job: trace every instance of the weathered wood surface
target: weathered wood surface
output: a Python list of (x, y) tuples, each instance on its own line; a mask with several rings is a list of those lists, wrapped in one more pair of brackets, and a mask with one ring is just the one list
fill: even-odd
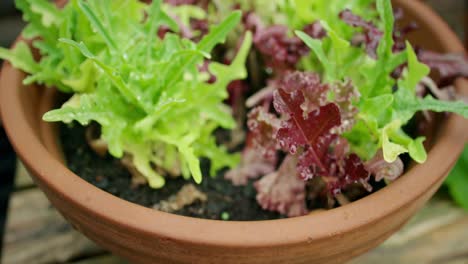
[(2, 263), (7, 264), (38, 263), (62, 263), (80, 257), (91, 256), (105, 252), (78, 232), (74, 231), (71, 227), (50, 204), (44, 194), (38, 188), (26, 190), (17, 192), (11, 198), (4, 241), (3, 256)]
[(403, 264), (422, 263), (445, 264), (452, 264), (461, 263), (468, 264), (468, 212), (456, 207), (449, 201), (435, 198), (408, 223), (404, 228), (394, 235), (380, 246), (367, 254), (349, 263), (353, 264), (370, 263), (388, 264), (399, 263)]

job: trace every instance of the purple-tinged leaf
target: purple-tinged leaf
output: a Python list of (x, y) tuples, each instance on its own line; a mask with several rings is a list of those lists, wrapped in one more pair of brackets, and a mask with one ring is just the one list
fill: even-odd
[(308, 54), (309, 50), (299, 38), (295, 37), (288, 37), (288, 27), (281, 25), (275, 25), (264, 29), (257, 31), (254, 40), (255, 46), (263, 56), (267, 65), (275, 70), (282, 70), (293, 69), (303, 55)]
[[(353, 154), (349, 155), (349, 146), (346, 140), (339, 137), (340, 127), (342, 120), (340, 106), (346, 109), (345, 116), (351, 118), (356, 112), (352, 103), (358, 95), (351, 83), (345, 83), (332, 87), (337, 104), (327, 102), (327, 96), (331, 86), (322, 84), (318, 75), (310, 73), (289, 73), (276, 83), (278, 87), (273, 93), (273, 105), (277, 113), (281, 115), (281, 119), (275, 115), (267, 112), (268, 107), (258, 107), (251, 111), (248, 124), (250, 132), (247, 148), (254, 146), (261, 151), (259, 157), (268, 158), (272, 156), (267, 153), (273, 154), (274, 159), (278, 157), (276, 153), (280, 148), (289, 152), (278, 171), (270, 173), (255, 183), (258, 193), (257, 200), (263, 208), (276, 211), (291, 216), (299, 215), (306, 212), (303, 195), (306, 181), (318, 177), (323, 179), (329, 192), (335, 195), (352, 183), (360, 183), (367, 187), (369, 175), (359, 157)], [(248, 173), (241, 182), (246, 182), (245, 178), (252, 178)], [(247, 158), (244, 163), (249, 164), (253, 161)], [(259, 171), (255, 171), (254, 178), (258, 176)]]
[(329, 190), (332, 194), (336, 195), (340, 193), (342, 189), (351, 184), (356, 183), (360, 183), (370, 191), (372, 187), (367, 183), (369, 179), (369, 174), (364, 165), (362, 161), (356, 154), (352, 153), (343, 160), (344, 164), (340, 169), (335, 175), (335, 177), (323, 177), (327, 184)]
[(443, 81), (452, 80), (458, 77), (468, 77), (468, 59), (466, 55), (461, 53), (457, 54), (455, 53), (445, 54), (441, 54), (434, 52), (420, 49), (418, 52), (418, 59), (423, 63), (429, 66), (431, 69), (436, 70), (440, 73), (440, 76)]
[[(294, 36), (292, 37), (288, 36), (289, 28), (284, 25), (275, 25), (266, 27), (259, 17), (253, 13), (248, 13), (244, 18), (245, 28), (253, 32), (254, 34), (254, 44), (256, 49), (260, 52), (267, 67), (271, 68), (277, 73), (295, 69), (295, 67), (301, 58), (309, 53), (309, 49), (299, 38)], [(321, 34), (319, 31), (317, 34)], [(314, 28), (318, 30), (317, 27)]]
[(299, 147), (303, 147), (307, 145), (314, 145), (317, 138), (330, 132), (330, 129), (341, 124), (340, 111), (337, 105), (333, 103), (328, 104), (315, 110), (304, 116), (304, 112), (301, 107), (305, 100), (300, 90), (287, 93), (284, 89), (280, 89), (274, 92), (274, 104), (275, 108), (279, 113), (288, 115), (288, 119), (283, 121), (281, 127), (278, 131), (276, 137), (279, 142), (281, 147), (287, 150), (292, 154), (296, 153)]
[(393, 35), (394, 43), (393, 52), (395, 53), (400, 52), (405, 50), (406, 48), (407, 35), (412, 32), (418, 29), (419, 27), (417, 23), (413, 21), (412, 21), (405, 25), (401, 25), (401, 23), (400, 22), (404, 20), (404, 16), (405, 16), (404, 12), (402, 8), (395, 8), (394, 11), (394, 16), (395, 22)]
[[(355, 46), (359, 45), (364, 44), (366, 51), (371, 58), (377, 59), (377, 49), (383, 36), (383, 32), (373, 23), (370, 21), (366, 21), (362, 18), (352, 13), (348, 8), (340, 13), (340, 17), (343, 21), (349, 25), (354, 27), (363, 29), (363, 34), (359, 34), (354, 37), (353, 42)], [(393, 52), (396, 53), (403, 51), (406, 47), (406, 35), (418, 28), (418, 26), (416, 23), (412, 22), (407, 25), (400, 27), (397, 22), (402, 19), (403, 15), (403, 11), (400, 9), (395, 9), (395, 23), (393, 35), (394, 44), (393, 45)], [(395, 73), (396, 75), (399, 73)]]
[[(281, 147), (293, 155), (300, 151), (297, 167), (297, 172), (302, 179), (308, 180), (318, 176), (327, 179), (328, 188), (335, 193), (348, 185), (357, 181), (366, 182), (368, 174), (359, 158), (355, 156), (346, 156), (349, 150), (347, 142), (340, 139), (335, 130), (339, 130), (342, 119), (339, 106), (334, 103), (325, 104), (328, 87), (323, 87), (317, 75), (300, 73), (292, 73), (285, 77), (280, 88), (274, 92), (273, 104), (277, 112), (286, 117), (281, 123), (281, 127), (275, 136)], [(353, 86), (349, 83), (335, 88), (336, 101), (346, 108), (350, 115), (354, 115), (355, 111), (352, 104), (352, 99), (357, 96)], [(347, 169), (351, 169), (348, 176)]]
[(346, 9), (339, 14), (340, 18), (346, 23), (351, 26), (356, 27), (362, 28), (364, 31), (362, 42), (364, 42), (366, 50), (370, 57), (377, 58), (377, 54), (376, 52), (379, 45), (380, 41), (383, 36), (383, 32), (378, 29), (372, 22), (366, 21), (362, 18), (352, 13), (352, 10)]
[(191, 5), (198, 6), (206, 10), (207, 10), (209, 5), (211, 1), (209, 0), (164, 0), (165, 3), (175, 6), (187, 5)]
[(199, 65), (198, 68), (199, 72), (203, 73), (207, 73), (209, 77), (209, 80), (208, 78), (207, 83), (212, 84), (216, 82), (216, 77), (212, 72), (211, 73), (209, 69), (210, 61), (206, 59), (205, 59), (203, 63), (204, 64)]
[(249, 147), (244, 149), (240, 165), (237, 168), (229, 170), (224, 177), (232, 182), (236, 186), (246, 185), (250, 179), (255, 179), (273, 172), (275, 170), (277, 162), (277, 156), (273, 155), (273, 156), (266, 157), (262, 155), (259, 155), (257, 150), (253, 147)]
[(328, 155), (330, 145), (336, 140), (337, 140), (338, 136), (333, 134), (328, 134), (319, 138), (313, 148), (308, 146), (300, 156), (298, 163), (297, 170), (300, 177), (305, 180), (310, 180), (316, 177), (323, 175), (328, 175), (330, 170), (330, 165), (331, 161), (332, 161)]
[(209, 32), (209, 21), (205, 19), (191, 19), (190, 23), (193, 30), (200, 32), (200, 36), (204, 36), (208, 34)]
[(263, 22), (260, 17), (253, 12), (246, 12), (244, 16), (243, 17), (243, 22), (246, 29), (254, 33), (254, 34), (258, 32), (263, 30), (265, 26)]
[(357, 88), (353, 85), (351, 81), (347, 81), (343, 83), (337, 83), (331, 86), (330, 89), (334, 94), (334, 98), (333, 102), (338, 105), (340, 109), (341, 119), (341, 125), (333, 131), (340, 134), (351, 129), (355, 123), (356, 119), (355, 118), (359, 111), (355, 104), (359, 100), (360, 94)]
[(248, 121), (247, 123), (250, 131), (247, 136), (246, 145), (243, 152), (241, 163), (238, 168), (231, 170), (225, 174), (225, 178), (231, 180), (234, 185), (246, 185), (249, 179), (254, 179), (272, 172), (275, 170), (278, 160), (278, 156), (276, 152), (278, 148), (276, 140), (273, 138), (280, 126), (280, 120), (275, 116), (267, 112), (261, 107), (257, 107), (248, 114)]
[(416, 93), (418, 97), (424, 97), (427, 93), (427, 91), (430, 91), (434, 97), (440, 100), (447, 101), (454, 101), (458, 100), (463, 99), (463, 97), (459, 95), (457, 95), (455, 87), (452, 85), (440, 88), (430, 76), (422, 78), (416, 89)]
[[(190, 18), (189, 25), (184, 24), (181, 18), (176, 15), (172, 14), (171, 17), (177, 24), (180, 30), (179, 35), (184, 38), (190, 39), (195, 42), (199, 42), (203, 36), (207, 35), (209, 31), (209, 21), (206, 19), (202, 19)], [(211, 0), (164, 0), (164, 2), (168, 4), (173, 6), (177, 6), (188, 5), (197, 6), (205, 10), (208, 10)], [(163, 25), (158, 30), (158, 35), (162, 40), (168, 32), (173, 32), (168, 27)], [(150, 1), (143, 1), (148, 3), (152, 1)]]
[(329, 86), (325, 84), (321, 84), (321, 81), (319, 75), (315, 73), (306, 73), (297, 71), (292, 73), (286, 74), (284, 78), (280, 81), (280, 86), (286, 93), (302, 92), (302, 96), (304, 97), (304, 102), (300, 105), (305, 115), (323, 106), (327, 103), (327, 93), (329, 90)]
[(257, 191), (257, 201), (264, 210), (276, 211), (290, 217), (304, 215), (308, 212), (305, 201), (306, 190), (305, 192), (306, 182), (298, 177), (295, 171), (296, 169), (297, 160), (294, 156), (288, 155), (286, 157), (278, 170), (265, 176), (254, 184)]
[(384, 179), (390, 181), (395, 181), (398, 177), (402, 175), (404, 169), (404, 165), (400, 158), (391, 163), (385, 162), (382, 151), (379, 151), (371, 160), (365, 163), (365, 167), (368, 172), (373, 175), (376, 181), (380, 181)]
[(320, 23), (319, 21), (314, 22), (314, 23), (306, 25), (303, 29), (304, 32), (310, 36), (315, 39), (321, 39), (327, 36), (327, 33), (325, 29)]
[(280, 127), (281, 121), (277, 117), (270, 113), (266, 112), (264, 108), (258, 107), (252, 110), (248, 115), (248, 120), (247, 124), (250, 132), (248, 138), (247, 145), (250, 146), (251, 145), (259, 151), (262, 156), (267, 157), (275, 156), (278, 146), (277, 141), (273, 138), (276, 134)]
[[(293, 73), (285, 77), (280, 88), (274, 92), (274, 106), (277, 112), (283, 115), (282, 125), (275, 136), (281, 147), (293, 155), (299, 153), (296, 171), (302, 179), (307, 180), (317, 177), (322, 177), (327, 184), (328, 190), (335, 194), (350, 184), (359, 182), (367, 186), (368, 174), (358, 156), (353, 154), (349, 155), (349, 147), (347, 141), (340, 138), (339, 133), (345, 128), (341, 128), (343, 118), (340, 112), (345, 112), (345, 117), (352, 119), (357, 111), (352, 103), (358, 95), (351, 83), (336, 85), (333, 89), (336, 103), (326, 103), (326, 96), (319, 100), (317, 97), (325, 96), (330, 87), (321, 85), (319, 77), (313, 74)], [(340, 106), (346, 110), (340, 110)], [(344, 119), (347, 123), (351, 121)]]
[(235, 119), (241, 128), (245, 122), (247, 110), (244, 103), (245, 99), (244, 97), (246, 92), (250, 89), (248, 83), (242, 80), (236, 80), (229, 83), (227, 88), (229, 96), (225, 103), (231, 106), (232, 110), (232, 114)]
[[(260, 90), (256, 93), (249, 97), (246, 101), (246, 106), (250, 108), (254, 107), (258, 105), (264, 105), (269, 106), (273, 100), (273, 94), (276, 89), (276, 87), (269, 84), (268, 86)], [(269, 80), (268, 82), (270, 83), (274, 83), (274, 81)]]

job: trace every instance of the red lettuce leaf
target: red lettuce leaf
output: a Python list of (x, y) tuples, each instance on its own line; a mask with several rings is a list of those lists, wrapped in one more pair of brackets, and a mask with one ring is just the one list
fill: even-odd
[(376, 52), (379, 45), (380, 41), (383, 36), (383, 32), (378, 29), (376, 25), (369, 21), (366, 21), (362, 18), (352, 13), (352, 10), (346, 9), (339, 14), (340, 18), (346, 23), (351, 26), (361, 28), (364, 30), (362, 37), (363, 39), (355, 42), (361, 43), (359, 42), (364, 42), (366, 50), (370, 57), (377, 58), (377, 54)]
[(401, 159), (399, 158), (393, 162), (389, 163), (384, 160), (383, 153), (382, 151), (379, 151), (373, 158), (365, 163), (365, 167), (367, 171), (373, 175), (376, 181), (380, 181), (384, 179), (390, 181), (396, 180), (400, 176), (403, 174), (404, 169), (404, 165)]
[(262, 30), (257, 31), (254, 38), (255, 47), (259, 50), (263, 57), (267, 66), (277, 70), (282, 70), (293, 69), (302, 56), (308, 54), (309, 50), (307, 46), (297, 37), (288, 37), (288, 30), (287, 26), (281, 25), (273, 25), (275, 26), (268, 27)]
[(468, 77), (468, 57), (464, 54), (457, 54), (453, 53), (445, 54), (441, 54), (434, 52), (421, 49), (418, 52), (418, 59), (427, 65), (432, 69), (438, 71), (443, 82), (444, 81), (450, 81), (458, 77)]
[(273, 101), (273, 94), (276, 89), (276, 83), (277, 81), (273, 79), (274, 80), (268, 80), (268, 85), (251, 96), (246, 100), (246, 106), (251, 108), (256, 106), (258, 105), (262, 105), (266, 107), (269, 107)]
[(164, 0), (165, 3), (175, 6), (186, 5), (191, 5), (198, 6), (206, 10), (207, 10), (209, 5), (211, 1), (209, 0)]
[(329, 146), (337, 139), (337, 135), (327, 134), (327, 135), (320, 137), (316, 144), (315, 144), (314, 148), (310, 147), (305, 148), (304, 152), (300, 155), (297, 168), (298, 172), (302, 179), (307, 180), (313, 179), (314, 177), (322, 175), (328, 175), (329, 173), (331, 160), (328, 155), (329, 155)]
[[(321, 106), (322, 102), (318, 104), (313, 104), (315, 108), (304, 108), (307, 96), (316, 93), (315, 97), (325, 93), (329, 89), (324, 89), (319, 79), (306, 74), (296, 74), (286, 77), (282, 87), (274, 92), (274, 106), (277, 112), (285, 116), (276, 135), (276, 139), (281, 147), (293, 155), (300, 152), (296, 169), (301, 178), (306, 180), (321, 176), (325, 181), (329, 190), (335, 194), (350, 184), (359, 182), (366, 185), (369, 175), (360, 159), (356, 154), (346, 155), (349, 151), (347, 142), (334, 132), (340, 127), (342, 119), (339, 106), (333, 102)], [(349, 91), (337, 94), (343, 106), (350, 107), (350, 89), (342, 89)]]
[[(354, 27), (363, 29), (363, 34), (356, 35), (352, 42), (356, 45), (364, 44), (366, 51), (370, 57), (377, 59), (377, 49), (383, 36), (383, 32), (371, 21), (366, 21), (358, 15), (353, 14), (351, 10), (347, 9), (340, 13), (340, 18), (349, 25)], [(394, 9), (395, 22), (393, 36), (394, 43), (393, 48), (393, 52), (396, 53), (403, 51), (406, 47), (406, 35), (418, 28), (417, 24), (413, 22), (400, 27), (399, 23), (402, 19), (404, 15), (402, 9)]]
[(399, 8), (395, 8), (394, 11), (394, 16), (395, 22), (393, 35), (394, 43), (393, 51), (398, 52), (402, 51), (406, 49), (406, 43), (407, 39), (406, 36), (410, 33), (418, 29), (419, 27), (417, 23), (413, 21), (412, 21), (405, 25), (401, 25), (401, 22), (404, 21), (404, 14), (405, 16), (403, 9)]
[(278, 160), (277, 150), (278, 148), (277, 143), (273, 138), (279, 128), (280, 122), (276, 116), (267, 112), (262, 107), (258, 107), (249, 112), (247, 124), (249, 128), (249, 132), (247, 136), (246, 145), (242, 154), (241, 164), (236, 168), (229, 171), (225, 174), (225, 178), (231, 180), (234, 185), (246, 185), (249, 179), (254, 179), (272, 172), (275, 170)]
[(286, 156), (286, 157), (278, 170), (267, 175), (258, 181), (254, 183), (257, 193), (256, 200), (264, 210), (276, 211), (287, 216), (291, 217), (303, 215), (307, 213), (306, 200), (306, 182), (298, 177), (295, 171), (297, 163), (297, 158), (291, 155)]
[(277, 117), (272, 114), (265, 111), (263, 107), (257, 107), (250, 112), (248, 116), (248, 120), (247, 124), (250, 132), (249, 134), (248, 145), (251, 145), (261, 152), (259, 153), (266, 157), (270, 157), (276, 155), (276, 150), (278, 149), (278, 145), (274, 137), (280, 127), (280, 121)]
[[(180, 30), (179, 34), (181, 37), (190, 39), (196, 42), (200, 41), (202, 37), (209, 33), (209, 21), (206, 19), (200, 19), (190, 18), (190, 25), (185, 25), (178, 16), (174, 15), (170, 15), (178, 25)], [(196, 6), (208, 11), (211, 1), (209, 0), (164, 0), (164, 2), (170, 5), (175, 6), (189, 5)], [(167, 33), (175, 33), (166, 26), (161, 26), (158, 30), (158, 35), (162, 40)], [(152, 1), (146, 0), (143, 2), (149, 3)]]
[(356, 121), (356, 115), (358, 114), (359, 110), (354, 103), (359, 100), (360, 94), (357, 88), (353, 85), (351, 81), (347, 81), (331, 85), (330, 89), (334, 94), (334, 98), (333, 102), (339, 106), (341, 115), (341, 125), (334, 130), (340, 134), (351, 129)]
[(283, 121), (281, 127), (278, 131), (276, 137), (279, 142), (281, 147), (293, 154), (297, 153), (298, 147), (314, 146), (318, 137), (328, 134), (332, 128), (341, 124), (340, 110), (336, 104), (332, 103), (328, 104), (305, 115), (301, 107), (305, 100), (301, 92), (297, 91), (288, 94), (284, 89), (278, 89), (274, 95), (274, 105), (276, 110), (282, 114), (287, 114), (289, 118)]
[(244, 149), (240, 165), (237, 168), (229, 170), (224, 177), (232, 182), (236, 186), (246, 185), (250, 179), (255, 179), (262, 176), (266, 175), (275, 171), (277, 163), (277, 156), (272, 156), (266, 157), (262, 155), (259, 155), (257, 150), (253, 147), (249, 147)]
[(317, 21), (315, 22), (307, 25), (303, 28), (303, 32), (304, 32), (310, 36), (315, 39), (321, 39), (327, 36), (327, 33), (325, 29), (320, 23), (321, 22)]
[(343, 164), (337, 171), (334, 177), (324, 177), (327, 184), (329, 190), (335, 195), (341, 192), (342, 189), (347, 186), (354, 183), (361, 183), (369, 192), (373, 189), (368, 183), (369, 178), (369, 174), (364, 165), (361, 159), (356, 154), (352, 153), (347, 156), (344, 160), (340, 160)]
[[(287, 26), (283, 25), (279, 25), (265, 26), (259, 17), (252, 12), (243, 17), (246, 30), (251, 30), (254, 34), (254, 42), (255, 48), (259, 51), (262, 56), (266, 66), (270, 68), (277, 73), (295, 69), (297, 64), (302, 57), (308, 54), (310, 50), (304, 42), (295, 36), (289, 36), (289, 30)], [(322, 38), (326, 36), (326, 32), (320, 24), (318, 22), (304, 26), (304, 31), (312, 37), (315, 38)]]
[(329, 86), (321, 83), (319, 75), (314, 73), (296, 72), (298, 71), (286, 74), (281, 81), (278, 88), (282, 89), (287, 93), (291, 94), (297, 92), (301, 92), (304, 98), (304, 102), (299, 105), (306, 115), (307, 114), (323, 106), (327, 103), (327, 94), (329, 90)]
[[(433, 70), (439, 71), (441, 84), (451, 83), (456, 77), (468, 77), (468, 57), (464, 54), (440, 54), (436, 52), (419, 49), (417, 54), (419, 60), (427, 65)], [(360, 28), (364, 31), (362, 35), (357, 34), (352, 42), (356, 45), (364, 44), (368, 55), (373, 58), (377, 58), (376, 52), (383, 34), (372, 22), (366, 21), (362, 18), (354, 14), (348, 9), (340, 12), (340, 18), (346, 23), (351, 26)], [(394, 15), (395, 17), (395, 23), (393, 35), (394, 44), (392, 52), (397, 53), (403, 51), (406, 47), (406, 36), (411, 32), (419, 28), (415, 22), (411, 22), (404, 26), (398, 25), (404, 15), (401, 9), (395, 9)], [(400, 77), (405, 65), (400, 65), (392, 75), (395, 79)]]
[[(273, 106), (276, 111), (275, 114), (268, 112), (272, 108), (263, 105), (253, 109), (249, 114), (248, 126), (250, 131), (241, 166), (237, 171), (237, 175), (230, 174), (226, 177), (236, 183), (245, 184), (249, 179), (264, 176), (254, 184), (258, 193), (257, 200), (264, 209), (273, 210), (291, 216), (301, 215), (307, 212), (305, 204), (305, 186), (308, 179), (318, 178), (322, 179), (330, 193), (336, 194), (351, 184), (361, 183), (366, 187), (369, 175), (358, 155), (349, 154), (349, 146), (347, 141), (340, 137), (342, 121), (344, 116), (348, 117), (356, 114), (351, 101), (357, 95), (351, 83), (344, 83), (340, 85), (332, 86), (323, 84), (318, 76), (312, 73), (288, 72), (284, 77), (275, 82), (276, 88), (273, 93)], [(278, 158), (279, 149), (288, 152), (279, 169), (274, 171)], [(329, 91), (333, 91), (338, 104), (327, 102), (327, 96)], [(265, 171), (271, 171), (267, 176), (260, 175)], [(342, 111), (340, 107), (347, 108)]]

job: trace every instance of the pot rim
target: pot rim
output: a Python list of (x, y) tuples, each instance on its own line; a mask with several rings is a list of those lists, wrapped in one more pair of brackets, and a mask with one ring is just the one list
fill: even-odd
[[(221, 245), (231, 247), (266, 247), (274, 245), (289, 245), (325, 239), (332, 236), (343, 235), (349, 232), (362, 229), (379, 221), (407, 206), (418, 197), (422, 196), (435, 185), (443, 180), (453, 166), (462, 150), (467, 139), (468, 121), (459, 116), (451, 115), (441, 128), (438, 139), (428, 154), (428, 158), (425, 164), (415, 166), (390, 185), (357, 201), (341, 207), (301, 217), (274, 220), (238, 222), (200, 219), (165, 213), (125, 201), (93, 186), (69, 170), (49, 152), (27, 121), (14, 85), (20, 83), (24, 75), (12, 67), (9, 63), (5, 63), (0, 78), (0, 108), (4, 125), (11, 142), (28, 169), (45, 185), (83, 214), (90, 214), (105, 221), (131, 230), (135, 232), (199, 245)], [(430, 23), (433, 37), (437, 38), (446, 52), (464, 52), (464, 47), (445, 22), (427, 6), (420, 2), (400, 0), (396, 2), (406, 10), (410, 9), (419, 10), (412, 14), (416, 19)], [(457, 80), (457, 87), (468, 93), (468, 82), (464, 80)], [(428, 165), (433, 163), (439, 164), (435, 169)], [(7, 74), (12, 76), (7, 84)]]

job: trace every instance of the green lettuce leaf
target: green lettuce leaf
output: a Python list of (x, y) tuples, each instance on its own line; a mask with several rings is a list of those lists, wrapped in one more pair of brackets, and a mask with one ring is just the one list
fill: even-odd
[(11, 51), (7, 49), (0, 47), (0, 58), (9, 61), (14, 67), (22, 70), (29, 73), (34, 73), (38, 72), (40, 68), (38, 64), (34, 59), (30, 49), (28, 45), (24, 42), (19, 42)]
[(447, 186), (453, 198), (459, 205), (468, 210), (468, 191), (467, 193), (468, 187), (468, 147), (465, 148), (457, 163), (449, 175), (445, 183)]

